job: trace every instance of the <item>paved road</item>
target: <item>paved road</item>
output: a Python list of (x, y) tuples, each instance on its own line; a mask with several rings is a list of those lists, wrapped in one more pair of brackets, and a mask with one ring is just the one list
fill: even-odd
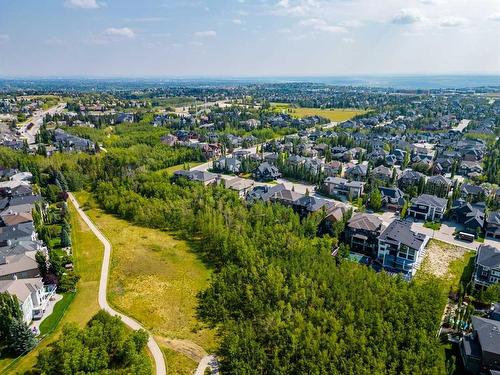
[[(59, 113), (66, 107), (66, 103), (60, 103), (44, 111), (40, 111), (35, 113), (29, 120), (27, 120), (20, 130), (21, 136), (27, 139), (29, 145), (35, 144), (35, 138), (40, 128), (43, 123), (43, 119), (46, 114), (52, 114)], [(28, 125), (33, 122), (33, 126), (28, 130)]]
[(203, 357), (201, 361), (199, 363), (194, 375), (203, 375), (205, 374), (205, 370), (208, 366), (211, 370), (212, 375), (218, 374), (219, 372), (219, 364), (215, 356), (213, 355), (208, 355), (204, 357)]
[[(104, 254), (100, 280), (98, 300), (100, 307), (114, 316), (119, 316), (126, 325), (135, 330), (143, 328), (139, 323), (131, 318), (116, 311), (112, 308), (109, 305), (106, 298), (107, 294), (107, 284), (111, 253), (111, 244), (94, 224), (81, 208), (79, 204), (74, 197), (72, 193), (69, 193), (69, 198), (74, 205), (78, 213), (96, 236), (104, 245)], [(150, 335), (147, 345), (155, 361), (156, 373), (158, 375), (166, 375), (166, 365), (162, 351), (152, 336)]]

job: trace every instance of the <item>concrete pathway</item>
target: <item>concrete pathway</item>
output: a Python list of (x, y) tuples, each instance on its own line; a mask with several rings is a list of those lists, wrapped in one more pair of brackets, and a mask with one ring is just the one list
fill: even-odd
[(208, 355), (202, 358), (202, 359), (199, 363), (194, 375), (203, 375), (205, 374), (205, 370), (208, 366), (211, 370), (212, 375), (220, 374), (219, 373), (219, 364), (215, 356), (213, 355)]
[(52, 298), (47, 304), (45, 311), (41, 319), (39, 320), (33, 320), (30, 325), (30, 329), (36, 328), (36, 332), (37, 336), (40, 333), (39, 328), (41, 324), (47, 317), (51, 315), (56, 304), (61, 300), (62, 300), (63, 296), (59, 294), (54, 294)]
[[(98, 300), (100, 307), (114, 316), (119, 316), (126, 325), (135, 330), (140, 329), (144, 329), (137, 321), (117, 311), (110, 307), (107, 301), (107, 283), (109, 275), (109, 269), (111, 253), (111, 244), (94, 224), (82, 209), (72, 193), (69, 193), (69, 198), (74, 205), (78, 213), (96, 236), (104, 245), (104, 255), (101, 272)], [(166, 375), (166, 364), (161, 349), (150, 333), (149, 339), (147, 344), (155, 362), (156, 372), (157, 375)]]

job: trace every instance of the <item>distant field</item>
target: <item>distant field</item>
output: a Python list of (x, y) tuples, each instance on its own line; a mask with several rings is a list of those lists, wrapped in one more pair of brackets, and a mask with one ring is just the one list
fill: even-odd
[(31, 352), (14, 363), (10, 365), (9, 370), (4, 369), (13, 361), (8, 359), (0, 360), (0, 373), (23, 373), (29, 370), (35, 365), (37, 357), (41, 349), (45, 348), (58, 337), (64, 324), (72, 322), (78, 324), (81, 328), (88, 322), (93, 315), (99, 311), (98, 300), (97, 301), (101, 265), (102, 261), (103, 249), (102, 245), (77, 213), (72, 204), (70, 204), (73, 249), (75, 270), (81, 277), (77, 286), (78, 290), (66, 312), (52, 334), (48, 336), (42, 343)]
[(178, 359), (177, 363), (168, 363), (169, 368), (180, 368), (189, 363), (189, 370), (193, 367), (188, 358), (198, 360), (209, 351), (214, 351), (216, 344), (214, 330), (209, 329), (196, 319), (197, 294), (208, 286), (211, 272), (197, 256), (189, 243), (175, 238), (172, 234), (158, 230), (137, 226), (106, 213), (97, 207), (88, 193), (77, 193), (76, 196), (86, 213), (103, 232), (112, 244), (111, 270), (109, 280), (108, 298), (110, 303), (119, 310), (136, 319), (154, 334), (163, 349), (174, 350), (182, 355), (169, 355), (170, 360)]
[(272, 103), (272, 108), (279, 111), (286, 111), (294, 116), (294, 117), (299, 118), (316, 115), (323, 117), (335, 122), (339, 122), (348, 120), (358, 115), (366, 113), (367, 111), (355, 109), (345, 109), (341, 108), (337, 109), (306, 108), (291, 108), (289, 104), (285, 103)]

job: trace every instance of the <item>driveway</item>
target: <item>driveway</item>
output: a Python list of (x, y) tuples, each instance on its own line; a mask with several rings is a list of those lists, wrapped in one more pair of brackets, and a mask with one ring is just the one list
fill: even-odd
[(439, 231), (424, 227), (424, 222), (414, 221), (412, 224), (412, 230), (418, 232), (423, 233), (430, 237), (441, 241), (447, 243), (454, 245), (463, 247), (472, 250), (476, 250), (480, 244), (475, 241), (471, 243), (466, 241), (456, 239), (453, 234), (457, 227), (454, 223), (447, 222), (443, 222)]

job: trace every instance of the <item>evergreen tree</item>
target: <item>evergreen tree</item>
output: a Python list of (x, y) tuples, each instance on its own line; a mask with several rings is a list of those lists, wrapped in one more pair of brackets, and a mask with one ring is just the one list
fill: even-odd
[(22, 319), (14, 319), (11, 323), (9, 331), (10, 348), (13, 352), (18, 355), (24, 354), (32, 349), (36, 346), (36, 340), (34, 334), (27, 325)]

